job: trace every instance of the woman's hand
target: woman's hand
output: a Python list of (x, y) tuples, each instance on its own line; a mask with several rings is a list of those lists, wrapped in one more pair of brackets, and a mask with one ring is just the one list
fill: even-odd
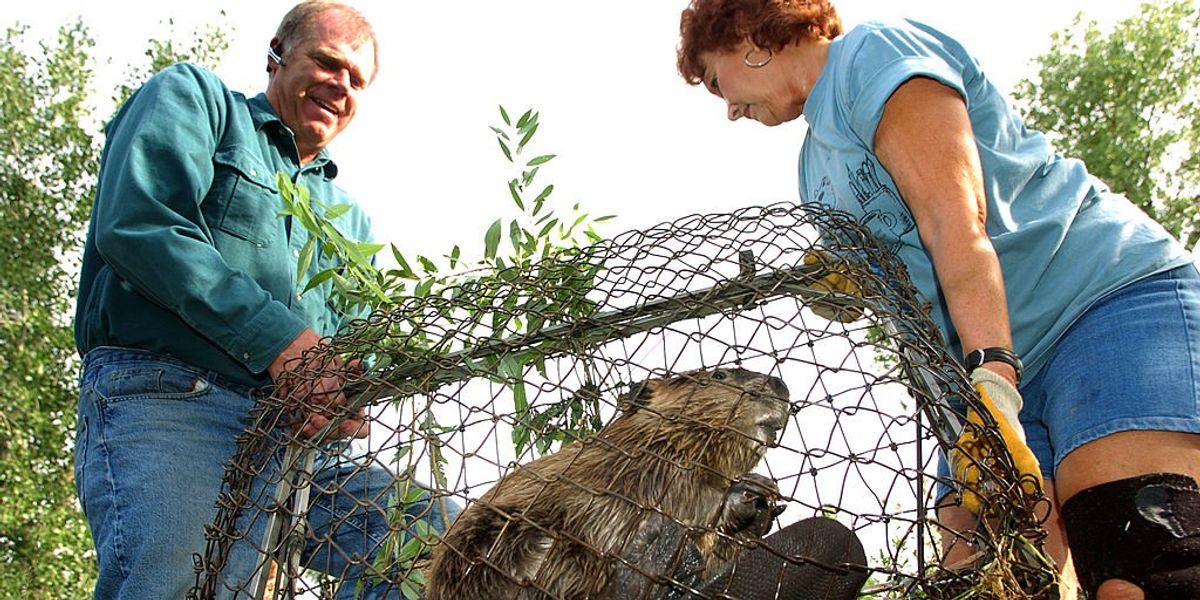
[[(1044, 485), (1038, 460), (1025, 442), (1025, 435), (1018, 416), (1023, 402), (1018, 390), (1005, 378), (986, 368), (980, 367), (971, 372), (971, 381), (980, 397), (982, 407), (988, 412), (995, 423), (1006, 451), (1012, 458), (1020, 479), (1021, 491), (1030, 495), (1039, 494)], [(981, 415), (973, 408), (968, 410), (967, 423), (948, 456), (952, 477), (962, 485), (960, 496), (963, 507), (977, 515), (985, 508), (978, 493), (984, 483), (983, 470), (997, 461), (1001, 451), (991, 443), (991, 438), (978, 434), (987, 426)]]

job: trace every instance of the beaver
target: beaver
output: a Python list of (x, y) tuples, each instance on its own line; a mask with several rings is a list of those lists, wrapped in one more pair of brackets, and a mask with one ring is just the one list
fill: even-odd
[(719, 574), (734, 558), (741, 540), (762, 538), (777, 513), (778, 490), (773, 481), (760, 475), (749, 474), (784, 427), (790, 414), (788, 387), (778, 378), (740, 369), (715, 369), (642, 382), (617, 403), (623, 413), (594, 435), (514, 469), (463, 513), (433, 550), (426, 596), (431, 600), (498, 598), (519, 600), (660, 597), (685, 570), (688, 581), (703, 581)]

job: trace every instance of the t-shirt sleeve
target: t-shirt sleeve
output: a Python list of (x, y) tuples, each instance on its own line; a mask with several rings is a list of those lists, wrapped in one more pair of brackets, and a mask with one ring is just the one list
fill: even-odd
[(848, 62), (840, 69), (845, 75), (841, 82), (841, 96), (845, 103), (849, 127), (868, 148), (873, 148), (875, 135), (885, 106), (893, 93), (905, 82), (916, 77), (924, 77), (936, 80), (956, 90), (964, 100), (968, 100), (963, 78), (965, 65), (944, 48), (939, 40), (919, 30), (889, 26), (879, 26), (864, 30), (856, 45), (843, 58)]

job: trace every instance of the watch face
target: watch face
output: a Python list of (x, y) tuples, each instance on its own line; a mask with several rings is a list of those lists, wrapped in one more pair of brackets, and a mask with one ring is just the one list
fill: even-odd
[(968, 355), (966, 363), (968, 370), (973, 370), (982, 365), (985, 354), (983, 349), (972, 350)]

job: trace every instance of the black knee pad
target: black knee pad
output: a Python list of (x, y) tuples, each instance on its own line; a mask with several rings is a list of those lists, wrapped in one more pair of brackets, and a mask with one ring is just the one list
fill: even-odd
[(1193, 478), (1179, 474), (1159, 473), (1111, 482), (1086, 489), (1064, 502), (1061, 513), (1079, 581), (1088, 598), (1094, 598), (1100, 585), (1108, 579), (1122, 579), (1140, 586), (1149, 600), (1200, 598), (1200, 489)]

